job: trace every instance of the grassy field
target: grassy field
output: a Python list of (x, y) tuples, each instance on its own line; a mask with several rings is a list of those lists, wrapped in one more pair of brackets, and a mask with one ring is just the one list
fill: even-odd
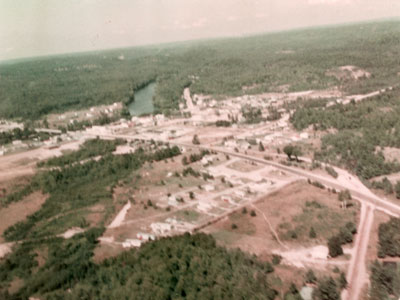
[[(345, 210), (341, 209), (337, 195), (310, 185), (303, 181), (298, 181), (272, 194), (254, 205), (263, 212), (284, 244), (295, 247), (306, 247), (326, 244), (328, 238), (339, 232), (340, 228), (348, 222), (357, 223), (358, 215), (358, 204), (353, 201), (353, 206)], [(212, 233), (218, 242), (229, 247), (238, 247), (245, 251), (261, 255), (279, 247), (275, 237), (259, 210), (249, 206), (246, 211), (240, 211), (209, 227), (206, 231)], [(317, 236), (312, 238), (308, 235), (312, 226)], [(251, 210), (255, 210), (256, 215), (252, 215)]]

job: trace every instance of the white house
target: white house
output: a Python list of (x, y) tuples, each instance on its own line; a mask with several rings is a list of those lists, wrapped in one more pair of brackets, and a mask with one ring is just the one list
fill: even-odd
[(179, 204), (177, 201), (175, 196), (172, 196), (168, 197), (168, 205), (173, 206), (178, 206)]
[(209, 156), (204, 156), (201, 161), (202, 165), (206, 165), (213, 162), (213, 157)]
[(140, 247), (142, 243), (142, 241), (137, 239), (126, 239), (122, 244), (123, 248)]
[(242, 190), (235, 190), (234, 193), (236, 195), (239, 197), (245, 197), (245, 192)]
[(198, 210), (205, 212), (206, 212), (214, 207), (209, 203), (204, 201), (200, 201), (197, 206)]
[(157, 223), (152, 223), (150, 226), (151, 228), (154, 233), (163, 235), (167, 233), (172, 230), (173, 226), (172, 225), (168, 223), (156, 222)]
[(303, 139), (308, 139), (309, 138), (309, 134), (307, 132), (304, 132), (300, 133), (300, 138)]
[(214, 191), (215, 189), (215, 187), (213, 185), (209, 184), (205, 185), (204, 184), (204, 189), (208, 192)]

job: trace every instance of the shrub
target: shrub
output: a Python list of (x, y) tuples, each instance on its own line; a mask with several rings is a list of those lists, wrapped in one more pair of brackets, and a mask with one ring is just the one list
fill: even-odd
[(200, 143), (199, 139), (197, 134), (196, 133), (193, 137), (192, 142), (194, 145), (199, 145)]
[(329, 255), (334, 258), (343, 254), (342, 244), (342, 240), (337, 236), (332, 236), (328, 241), (328, 243)]
[(338, 291), (336, 282), (332, 279), (334, 278), (328, 277), (330, 278), (325, 278), (320, 281), (316, 289), (313, 293), (313, 299), (330, 300), (338, 300), (340, 299), (340, 295)]
[(392, 256), (390, 257), (400, 256), (400, 234), (399, 236), (400, 228), (400, 218), (391, 218), (388, 222), (380, 224), (378, 229), (379, 243), (379, 250), (381, 256)]
[(343, 272), (341, 272), (338, 280), (339, 287), (340, 289), (344, 289), (347, 288), (348, 283), (345, 275)]
[(313, 239), (317, 237), (317, 235), (313, 227), (311, 227), (309, 233), (309, 237)]
[(280, 264), (282, 260), (282, 256), (275, 254), (273, 254), (272, 257), (272, 264), (274, 265), (278, 265)]
[(309, 269), (306, 274), (305, 277), (305, 283), (314, 284), (317, 282), (317, 278), (316, 278), (315, 274), (312, 269)]
[(338, 176), (338, 174), (333, 167), (327, 166), (326, 165), (325, 169), (328, 174), (335, 178), (339, 177)]
[(261, 141), (259, 143), (259, 151), (261, 152), (265, 151), (265, 148)]

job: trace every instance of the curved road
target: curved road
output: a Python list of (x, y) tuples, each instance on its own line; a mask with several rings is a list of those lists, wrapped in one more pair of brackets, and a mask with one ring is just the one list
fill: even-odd
[[(266, 165), (272, 166), (278, 169), (309, 179), (313, 181), (317, 181), (328, 187), (340, 190), (348, 189), (351, 193), (353, 198), (360, 202), (362, 206), (361, 216), (352, 256), (347, 276), (349, 287), (342, 294), (342, 299), (353, 300), (357, 300), (364, 285), (367, 281), (366, 256), (371, 228), (375, 209), (380, 210), (392, 216), (400, 217), (400, 206), (386, 200), (381, 199), (366, 188), (365, 186), (361, 185), (357, 189), (348, 185), (344, 185), (334, 178), (315, 174), (311, 172), (293, 167), (283, 165), (279, 163), (262, 159), (248, 155), (230, 151), (221, 148), (175, 142), (170, 140), (165, 141), (160, 139), (159, 141), (182, 147), (202, 149), (216, 152), (244, 159)], [(151, 138), (135, 135), (136, 136), (113, 134), (94, 134), (83, 132), (83, 134), (108, 138), (119, 138), (129, 140), (150, 140)], [(336, 168), (344, 174), (348, 174), (346, 171)]]

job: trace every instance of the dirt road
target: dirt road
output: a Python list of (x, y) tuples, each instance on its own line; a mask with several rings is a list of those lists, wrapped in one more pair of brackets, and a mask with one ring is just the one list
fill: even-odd
[[(346, 171), (338, 168), (334, 168), (342, 174), (347, 176), (341, 176), (340, 181), (328, 176), (320, 175), (298, 168), (283, 165), (279, 163), (235, 152), (228, 151), (222, 148), (212, 147), (205, 145), (194, 145), (169, 141), (170, 145), (183, 146), (181, 147), (204, 149), (221, 153), (228, 155), (232, 157), (237, 157), (258, 163), (272, 166), (283, 171), (309, 179), (313, 181), (317, 181), (328, 187), (338, 190), (348, 189), (351, 193), (354, 199), (358, 200), (365, 208), (365, 215), (360, 222), (359, 233), (357, 236), (354, 248), (354, 253), (352, 257), (352, 263), (349, 269), (348, 279), (349, 287), (348, 294), (345, 293), (343, 299), (354, 300), (359, 296), (362, 288), (366, 281), (367, 274), (365, 264), (365, 260), (369, 237), (373, 219), (373, 213), (374, 209), (380, 210), (393, 216), (400, 216), (400, 206), (394, 204), (386, 200), (381, 199), (360, 183), (358, 179), (351, 175)], [(129, 140), (138, 138), (138, 136), (120, 135), (105, 135), (104, 138), (120, 138)]]
[(366, 264), (366, 257), (367, 251), (371, 228), (373, 223), (374, 215), (374, 207), (368, 205), (362, 204), (361, 210), (361, 214), (360, 223), (358, 227), (358, 231), (355, 242), (354, 247), (354, 251), (351, 258), (350, 264), (347, 275), (347, 280), (349, 284), (348, 289), (342, 292), (342, 299), (351, 300), (358, 300), (362, 289), (364, 285), (368, 282), (368, 278)]
[(186, 101), (187, 108), (188, 108), (190, 112), (193, 108), (194, 107), (193, 102), (191, 97), (189, 88), (185, 88), (184, 91), (184, 98)]
[(279, 236), (266, 216), (264, 212), (252, 203), (251, 206), (252, 207), (255, 209), (260, 213), (261, 213), (270, 230), (279, 244), (284, 248), (286, 249), (290, 249), (280, 240)]
[(131, 207), (131, 203), (132, 202), (128, 201), (117, 215), (108, 227), (109, 228), (116, 228), (118, 227), (124, 222), (125, 218), (126, 215), (128, 211)]
[[(212, 147), (205, 145), (196, 145), (171, 141), (170, 139), (169, 144), (189, 148), (196, 148), (202, 150), (207, 150), (225, 154), (233, 157), (237, 157), (258, 163), (272, 166), (280, 170), (314, 181), (318, 181), (327, 187), (334, 188), (339, 191), (341, 190), (348, 189), (354, 198), (362, 202), (368, 203), (375, 206), (375, 209), (380, 210), (386, 213), (389, 213), (393, 216), (400, 216), (400, 206), (386, 200), (380, 198), (373, 193), (368, 189), (355, 177), (351, 175), (346, 171), (336, 167), (334, 168), (342, 174), (347, 174), (348, 179), (339, 177), (340, 181), (328, 175), (319, 175), (306, 170), (290, 166), (286, 166), (274, 161), (267, 160), (236, 152), (229, 151), (218, 147)], [(118, 138), (130, 140), (139, 139), (145, 139), (141, 136), (137, 136), (114, 134), (96, 134), (98, 136), (106, 138)], [(86, 133), (88, 135), (92, 136), (95, 134)]]
[(19, 177), (29, 175), (33, 175), (35, 172), (37, 162), (43, 160), (56, 156), (61, 156), (64, 150), (77, 150), (84, 140), (79, 141), (74, 141), (63, 144), (59, 148), (49, 149), (45, 146), (38, 148), (21, 152), (11, 154), (7, 154), (0, 157), (0, 181), (10, 180)]

